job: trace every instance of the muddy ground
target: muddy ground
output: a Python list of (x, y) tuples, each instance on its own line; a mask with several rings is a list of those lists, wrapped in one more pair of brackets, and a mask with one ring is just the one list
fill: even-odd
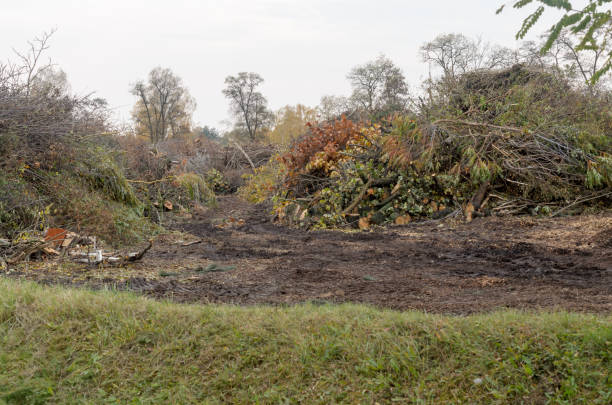
[[(33, 279), (40, 282), (135, 291), (150, 296), (184, 302), (251, 304), (289, 304), (307, 301), (356, 302), (397, 309), (416, 309), (430, 312), (464, 314), (504, 308), (528, 308), (563, 309), (592, 312), (612, 312), (612, 214), (560, 218), (506, 217), (477, 218), (470, 225), (459, 221), (417, 223), (367, 232), (316, 231), (308, 232), (275, 225), (270, 222), (265, 209), (244, 203), (232, 196), (220, 198), (219, 208), (197, 215), (172, 218), (170, 227), (176, 231), (160, 236), (142, 261), (121, 269), (94, 269), (68, 265), (31, 265), (8, 272), (11, 277)], [(192, 241), (202, 242), (187, 246)]]

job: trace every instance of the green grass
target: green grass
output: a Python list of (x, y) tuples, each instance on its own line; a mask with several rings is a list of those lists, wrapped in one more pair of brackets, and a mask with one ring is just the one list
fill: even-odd
[(612, 317), (566, 313), (528, 313), (509, 311), (465, 317), (429, 315), (423, 313), (386, 311), (358, 305), (304, 305), (289, 307), (251, 307), (182, 305), (154, 301), (122, 293), (104, 292), (100, 293), (37, 286), (31, 283), (0, 279), (0, 404), (81, 403), (380, 403), (458, 404), (557, 403), (612, 404)]

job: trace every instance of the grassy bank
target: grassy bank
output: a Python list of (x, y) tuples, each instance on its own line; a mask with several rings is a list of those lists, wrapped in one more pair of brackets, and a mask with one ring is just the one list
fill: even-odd
[(0, 403), (9, 403), (322, 403), (527, 403), (572, 403), (605, 404), (612, 403), (612, 317), (562, 313), (524, 313), (509, 311), (466, 317), (452, 317), (385, 311), (357, 305), (327, 306), (305, 305), (287, 308), (180, 305), (154, 301), (125, 294), (91, 292), (41, 287), (33, 284), (0, 279)]

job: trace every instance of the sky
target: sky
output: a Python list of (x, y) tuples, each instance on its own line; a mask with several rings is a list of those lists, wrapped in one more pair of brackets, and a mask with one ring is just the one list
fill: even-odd
[[(494, 13), (505, 0), (300, 0), (225, 0), (221, 1), (193, 0), (21, 0), (2, 3), (0, 10), (0, 60), (14, 59), (13, 49), (27, 49), (27, 41), (46, 31), (56, 29), (46, 56), (66, 72), (73, 91), (81, 95), (92, 93), (109, 101), (118, 121), (128, 121), (135, 98), (130, 93), (130, 84), (147, 77), (148, 71), (157, 66), (168, 67), (182, 79), (197, 103), (194, 119), (195, 124), (226, 128), (229, 116), (228, 103), (222, 94), (225, 77), (242, 71), (257, 72), (266, 80), (261, 88), (272, 110), (299, 103), (315, 107), (323, 95), (350, 95), (350, 86), (345, 76), (352, 67), (372, 60), (382, 53), (393, 60), (403, 71), (411, 87), (417, 89), (427, 74), (427, 65), (420, 60), (419, 47), (442, 33), (460, 33), (496, 44), (512, 47), (519, 45), (513, 37), (530, 9), (519, 11), (508, 8), (500, 16)], [(533, 39), (550, 27), (558, 15), (547, 13), (526, 39)]]

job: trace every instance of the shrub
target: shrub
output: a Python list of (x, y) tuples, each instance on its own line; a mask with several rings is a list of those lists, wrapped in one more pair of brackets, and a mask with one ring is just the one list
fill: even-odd
[(203, 203), (206, 205), (212, 206), (216, 205), (216, 197), (213, 191), (209, 187), (204, 179), (199, 175), (192, 173), (185, 173), (176, 177), (173, 183), (185, 193), (184, 195), (188, 200), (199, 203)]
[(238, 189), (238, 194), (244, 199), (252, 203), (262, 203), (270, 199), (278, 190), (279, 185), (284, 177), (284, 167), (281, 162), (280, 156), (276, 155), (268, 161), (268, 163), (257, 168), (252, 173), (244, 174), (245, 184)]
[(223, 174), (214, 167), (206, 172), (205, 179), (206, 183), (211, 190), (215, 193), (219, 193), (223, 194), (232, 192), (230, 185)]

